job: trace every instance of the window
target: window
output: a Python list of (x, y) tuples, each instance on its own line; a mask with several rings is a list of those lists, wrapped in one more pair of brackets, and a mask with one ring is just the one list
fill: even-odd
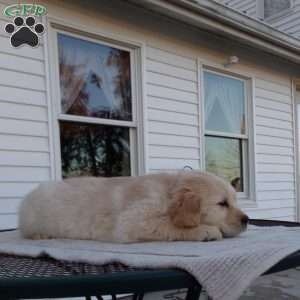
[(271, 17), (289, 9), (292, 5), (292, 1), (290, 0), (264, 0), (263, 8), (264, 14), (264, 19)]
[(244, 80), (206, 70), (204, 73), (204, 93), (205, 115), (205, 163), (207, 171), (222, 177), (233, 185), (238, 192), (248, 192), (248, 177), (247, 173), (248, 167), (248, 139), (247, 116), (246, 80)]
[(121, 48), (117, 46), (77, 37), (62, 33), (57, 33), (58, 49), (60, 96), (59, 122), (62, 174), (63, 178), (75, 176), (124, 176), (133, 174), (132, 156), (136, 148), (135, 142), (136, 140), (135, 103), (133, 95), (132, 60), (133, 60), (132, 49)]

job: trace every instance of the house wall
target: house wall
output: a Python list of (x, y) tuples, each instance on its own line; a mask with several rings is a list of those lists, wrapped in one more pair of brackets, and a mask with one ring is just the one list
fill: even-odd
[[(36, 186), (41, 181), (50, 180), (50, 158), (48, 116), (44, 48), (43, 46), (34, 49), (27, 47), (21, 49), (15, 49), (10, 46), (9, 39), (4, 30), (5, 24), (8, 20), (3, 17), (1, 12), (0, 17), (0, 60), (0, 229), (16, 226), (16, 214), (17, 208), (23, 196)], [(0, 3), (0, 11), (2, 12), (5, 6), (2, 0)]]
[[(292, 8), (288, 10), (273, 16), (267, 19), (263, 21), (267, 23), (273, 27), (281, 31), (285, 32), (294, 36), (298, 38), (300, 37), (300, 0), (293, 0), (292, 5), (293, 4)], [(239, 11), (245, 13), (250, 16), (256, 18), (263, 18), (259, 5), (263, 5), (263, 1), (257, 0), (215, 0), (215, 1)]]
[(200, 108), (198, 99), (199, 99), (197, 60), (170, 52), (165, 49), (158, 48), (153, 45), (147, 45), (146, 54), (146, 77), (147, 84), (146, 89), (147, 101), (148, 139), (148, 163), (149, 171), (152, 172), (167, 170), (181, 169), (186, 165), (190, 166), (194, 169), (200, 169), (200, 146), (199, 131), (200, 121), (198, 117)]
[(300, 37), (300, 0), (294, 0), (293, 8), (286, 13), (275, 18), (271, 19), (267, 22), (276, 28), (287, 33), (292, 35), (298, 38)]
[[(215, 40), (187, 26), (152, 16), (125, 3), (116, 4), (114, 0), (100, 6), (96, 3), (83, 5), (78, 1), (54, 1), (44, 2), (49, 11), (49, 19), (75, 28), (140, 44), (142, 48), (143, 105), (144, 111), (146, 172), (152, 172), (181, 169), (187, 164), (196, 169), (201, 168), (202, 122), (198, 117), (201, 110), (202, 92), (200, 78), (200, 68), (202, 64), (245, 76), (250, 78), (253, 86), (251, 90), (254, 117), (252, 126), (255, 144), (253, 150), (254, 156), (250, 164), (255, 174), (254, 178), (256, 191), (248, 203), (241, 202), (241, 206), (253, 217), (273, 219), (296, 220), (294, 133), (293, 128), (292, 71), (279, 61), (276, 65), (269, 58), (231, 44), (224, 40)], [(1, 33), (0, 56), (0, 228), (16, 226), (17, 206), (23, 196), (39, 182), (54, 178), (56, 164), (53, 158), (54, 146), (53, 125), (51, 121), (52, 109), (54, 101), (47, 83), (49, 79), (48, 62), (46, 47), (14, 49), (10, 47), (8, 37)], [(241, 63), (227, 70), (222, 66), (233, 53), (241, 58)], [(45, 38), (43, 45), (51, 45), (51, 39)], [(120, 5), (119, 9), (114, 8), (113, 4)], [(222, 51), (218, 48), (222, 42)], [(5, 20), (2, 17), (2, 28)]]
[(217, 2), (221, 3), (227, 6), (244, 13), (250, 16), (255, 18), (258, 17), (257, 1), (263, 1), (261, 0), (218, 0), (220, 1), (217, 0)]

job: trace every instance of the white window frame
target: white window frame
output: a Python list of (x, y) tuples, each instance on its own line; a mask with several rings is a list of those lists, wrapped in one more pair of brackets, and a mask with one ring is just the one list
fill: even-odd
[[(59, 122), (63, 121), (76, 122), (87, 124), (106, 125), (129, 128), (130, 156), (130, 166), (131, 176), (141, 175), (145, 173), (144, 155), (143, 110), (142, 100), (141, 79), (142, 72), (141, 59), (142, 45), (117, 39), (108, 35), (100, 35), (77, 29), (64, 25), (60, 24), (56, 21), (52, 23), (49, 19), (48, 26), (49, 30), (48, 36), (48, 40), (46, 44), (51, 45), (48, 50), (49, 76), (49, 84), (51, 87), (51, 95), (52, 117), (51, 123), (53, 128), (49, 131), (53, 136), (53, 143), (54, 153), (53, 158), (55, 167), (53, 179), (62, 180), (62, 165), (60, 143), (60, 129)], [(132, 105), (132, 120), (128, 121), (80, 116), (63, 114), (61, 110), (61, 98), (59, 68), (58, 45), (58, 35), (59, 33), (86, 41), (119, 49), (128, 51), (130, 53), (131, 75)]]
[(292, 90), (293, 94), (293, 114), (294, 134), (294, 138), (293, 136), (295, 148), (294, 146), (295, 168), (294, 167), (295, 182), (296, 204), (296, 216), (298, 223), (300, 220), (300, 175), (299, 177), (300, 171), (300, 149), (299, 144), (300, 146), (300, 140), (299, 138), (300, 134), (298, 126), (298, 123), (300, 119), (300, 116), (297, 108), (298, 102), (297, 104), (298, 100), (297, 91), (300, 90), (300, 79), (298, 78), (293, 78), (293, 86)]
[[(223, 67), (217, 65), (203, 64), (199, 59), (198, 63), (199, 67), (200, 83), (199, 90), (200, 88), (200, 105), (201, 109), (200, 113), (200, 117), (202, 121), (200, 130), (202, 143), (201, 144), (201, 167), (204, 171), (206, 169), (205, 148), (205, 136), (210, 135), (224, 137), (229, 137), (242, 139), (243, 162), (244, 190), (243, 192), (238, 192), (237, 195), (239, 202), (242, 206), (251, 207), (255, 206), (255, 170), (254, 127), (255, 125), (253, 120), (254, 112), (254, 105), (253, 101), (254, 97), (253, 92), (253, 83), (254, 79), (252, 77), (236, 72), (237, 73), (229, 72)], [(204, 82), (204, 73), (208, 72), (226, 77), (244, 81), (245, 103), (245, 120), (246, 130), (245, 134), (229, 134), (206, 130), (205, 125), (205, 105)]]

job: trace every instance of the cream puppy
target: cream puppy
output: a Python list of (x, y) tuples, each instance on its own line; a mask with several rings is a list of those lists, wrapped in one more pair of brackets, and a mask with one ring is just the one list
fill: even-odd
[(59, 182), (42, 183), (39, 187), (26, 196), (20, 207), (19, 216), (19, 229), (24, 237), (34, 239), (58, 238), (95, 240), (109, 242), (120, 242), (125, 243), (147, 241), (176, 241), (180, 240), (199, 241), (219, 240), (225, 237), (234, 237), (247, 228), (248, 217), (241, 210), (236, 207), (236, 194), (230, 184), (213, 175), (196, 171), (181, 171), (173, 174), (156, 174), (134, 177), (97, 178), (91, 177), (69, 179)]

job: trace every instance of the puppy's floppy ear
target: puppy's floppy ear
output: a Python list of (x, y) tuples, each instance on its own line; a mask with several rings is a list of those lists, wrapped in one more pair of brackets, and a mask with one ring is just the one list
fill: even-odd
[(175, 192), (172, 199), (172, 203), (169, 209), (170, 218), (175, 226), (182, 228), (189, 228), (198, 226), (200, 223), (200, 200), (199, 196), (194, 193), (190, 188), (186, 187), (182, 187)]

